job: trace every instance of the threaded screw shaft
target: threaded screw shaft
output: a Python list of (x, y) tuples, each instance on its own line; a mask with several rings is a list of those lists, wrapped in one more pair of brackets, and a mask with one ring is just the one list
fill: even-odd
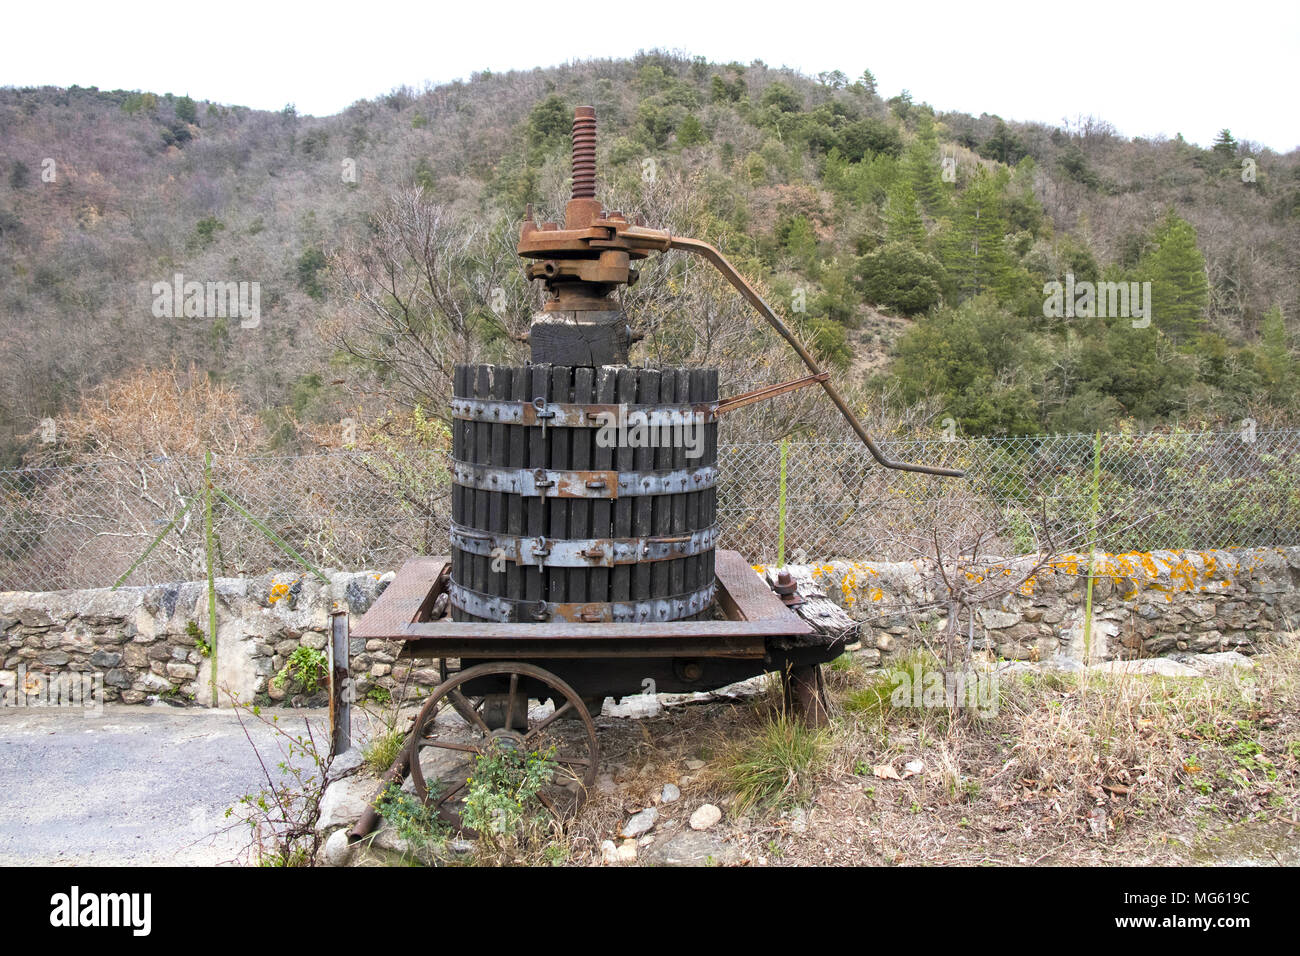
[(575, 109), (572, 131), (572, 199), (595, 198), (596, 172), (596, 119), (594, 107), (580, 106)]

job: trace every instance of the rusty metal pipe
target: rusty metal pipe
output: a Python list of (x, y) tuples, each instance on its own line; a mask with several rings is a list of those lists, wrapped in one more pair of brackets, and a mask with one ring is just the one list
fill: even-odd
[(814, 376), (818, 377), (822, 387), (879, 464), (891, 469), (950, 477), (964, 477), (964, 471), (892, 460), (883, 454), (857, 417), (819, 366), (797, 337), (791, 332), (746, 280), (713, 245), (698, 239), (671, 237), (667, 247), (693, 253), (710, 261), (737, 290), (760, 312), (766, 320), (797, 353)]

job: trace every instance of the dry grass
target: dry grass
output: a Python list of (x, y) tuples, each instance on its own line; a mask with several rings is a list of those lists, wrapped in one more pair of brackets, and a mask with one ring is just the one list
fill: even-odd
[[(711, 705), (679, 709), (649, 721), (603, 721), (606, 762), (613, 775), (568, 828), (571, 863), (593, 862), (601, 840), (613, 837), (627, 814), (654, 804), (664, 782), (682, 780), (683, 801), (660, 812), (666, 817), (656, 833), (681, 824), (680, 818), (707, 799), (727, 810), (721, 829), (751, 864), (1078, 864), (1186, 862), (1209, 834), (1237, 825), (1279, 827), (1293, 840), (1300, 822), (1300, 646), (1276, 645), (1247, 672), (1227, 671), (1196, 679), (1058, 672), (1000, 674), (996, 712), (984, 718), (970, 709), (896, 707), (881, 692), (888, 677), (845, 660), (827, 672), (837, 718), (825, 737), (795, 730), (780, 715), (779, 695), (773, 692), (742, 705)], [(794, 827), (781, 809), (807, 807), (806, 826)], [(707, 767), (688, 772), (689, 759), (705, 759)], [(905, 770), (915, 760), (924, 764), (920, 774)]]

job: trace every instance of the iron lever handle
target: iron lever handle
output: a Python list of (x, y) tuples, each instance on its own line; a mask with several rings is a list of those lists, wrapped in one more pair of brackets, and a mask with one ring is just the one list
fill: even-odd
[(884, 455), (865, 428), (811, 355), (746, 280), (715, 247), (705, 241), (689, 238), (671, 237), (668, 242), (668, 248), (691, 252), (708, 260), (760, 313), (777, 332), (798, 354), (813, 375), (819, 377), (819, 383), (879, 464), (891, 469), (950, 477), (965, 477), (964, 471), (892, 460)]

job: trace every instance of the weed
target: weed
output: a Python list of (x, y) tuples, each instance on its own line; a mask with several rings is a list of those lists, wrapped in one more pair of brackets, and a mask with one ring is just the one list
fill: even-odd
[[(327, 750), (318, 748), (309, 722), (304, 721), (305, 732), (300, 736), (280, 726), (279, 716), (265, 717), (259, 707), (244, 704), (227, 688), (222, 688), (232, 704), (241, 727), (258, 760), (267, 786), (259, 792), (244, 794), (238, 800), (244, 823), (250, 828), (251, 841), (247, 849), (259, 866), (314, 866), (320, 839), (316, 826), (332, 760)], [(276, 765), (280, 779), (274, 779), (262, 753), (254, 742), (243, 720), (246, 713), (273, 730), (272, 738), (282, 757)], [(237, 811), (232, 806), (224, 812), (227, 819), (234, 817)]]
[(810, 795), (814, 775), (824, 762), (830, 739), (825, 731), (811, 729), (801, 722), (784, 715), (772, 717), (751, 737), (736, 744), (723, 756), (721, 772), (724, 780), (736, 795), (735, 813), (742, 814), (754, 806), (767, 810), (778, 809), (797, 804)]
[[(445, 843), (450, 834), (449, 828), (435, 817), (428, 805), (394, 785), (389, 785), (376, 803), (376, 808), (387, 824), (417, 854), (428, 853), (431, 859)], [(438, 791), (433, 785), (431, 797)]]
[(211, 648), (207, 641), (204, 633), (197, 623), (192, 620), (186, 622), (185, 631), (186, 635), (195, 641), (196, 648), (204, 658), (211, 656)]
[(461, 821), (496, 851), (510, 854), (542, 848), (546, 837), (550, 836), (549, 817), (540, 797), (542, 788), (553, 781), (559, 768), (554, 756), (554, 748), (544, 752), (527, 752), (499, 746), (494, 741), (486, 751), (475, 758), (471, 775), (467, 780), (467, 794), (461, 812)]
[(363, 749), (363, 758), (368, 769), (377, 774), (382, 774), (390, 768), (400, 753), (405, 742), (405, 736), (400, 730), (393, 728), (372, 737)]
[(283, 687), (286, 680), (295, 680), (302, 688), (302, 692), (308, 695), (314, 694), (327, 670), (327, 659), (321, 651), (305, 646), (300, 646), (292, 652), (282, 669), (271, 679), (277, 688)]

